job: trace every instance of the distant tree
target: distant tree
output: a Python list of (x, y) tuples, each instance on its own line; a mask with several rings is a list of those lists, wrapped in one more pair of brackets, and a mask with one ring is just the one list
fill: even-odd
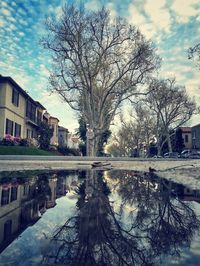
[(154, 54), (154, 48), (151, 42), (145, 40), (144, 36), (134, 27), (129, 25), (124, 19), (119, 17), (113, 18), (108, 10), (107, 11), (104, 7), (98, 11), (87, 11), (83, 8), (77, 8), (73, 5), (68, 5), (63, 8), (61, 17), (57, 18), (48, 19), (46, 23), (48, 34), (42, 41), (44, 47), (52, 53), (53, 63), (53, 69), (50, 78), (51, 90), (59, 94), (69, 106), (80, 113), (86, 123), (90, 124), (90, 128), (94, 131), (94, 136), (91, 141), (91, 156), (96, 155), (98, 152), (101, 134), (108, 130), (119, 106), (129, 97), (134, 97), (137, 92), (138, 85), (144, 84), (149, 76), (159, 65), (160, 59)]
[(122, 155), (121, 152), (120, 148), (118, 144), (119, 143), (117, 143), (113, 141), (107, 146), (107, 152), (111, 154), (115, 157), (120, 157)]
[(39, 126), (38, 133), (38, 141), (41, 149), (48, 150), (50, 145), (50, 141), (53, 135), (53, 128), (50, 127), (47, 123), (43, 122), (41, 122)]
[[(156, 134), (157, 138), (158, 150), (158, 154), (160, 154), (163, 145), (167, 142), (169, 152), (172, 152), (171, 136), (175, 133), (176, 129), (181, 126), (189, 120), (196, 110), (196, 106), (195, 101), (188, 96), (185, 87), (177, 86), (174, 79), (172, 80), (168, 79), (164, 80), (158, 80), (154, 79), (149, 86), (149, 92), (147, 96), (144, 100), (146, 105), (150, 108), (152, 112), (154, 112), (157, 122), (156, 121), (157, 127)], [(172, 132), (170, 135), (170, 131)]]
[(86, 156), (86, 144), (82, 142), (79, 144), (79, 149), (82, 155), (82, 156)]
[(145, 147), (147, 155), (149, 155), (149, 147), (152, 140), (155, 135), (155, 123), (154, 118), (151, 114), (150, 110), (147, 109), (146, 106), (141, 103), (137, 103), (139, 104), (134, 105), (131, 111), (129, 121), (121, 115), (121, 126), (117, 133), (116, 133), (114, 137), (114, 141), (118, 144), (119, 153), (123, 156), (131, 156), (138, 157), (140, 152), (141, 147)]

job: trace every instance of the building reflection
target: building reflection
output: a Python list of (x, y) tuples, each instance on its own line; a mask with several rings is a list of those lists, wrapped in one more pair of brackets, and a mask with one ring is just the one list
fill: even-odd
[(5, 181), (0, 183), (0, 253), (19, 235), (29, 226), (30, 226), (37, 222), (46, 211), (47, 209), (55, 207), (56, 203), (56, 199), (66, 194), (66, 187), (71, 185), (66, 182), (66, 175), (59, 176), (55, 174), (39, 174), (41, 175), (29, 177), (31, 176), (22, 179), (20, 178), (12, 178), (13, 181), (8, 180), (8, 181), (4, 178)]

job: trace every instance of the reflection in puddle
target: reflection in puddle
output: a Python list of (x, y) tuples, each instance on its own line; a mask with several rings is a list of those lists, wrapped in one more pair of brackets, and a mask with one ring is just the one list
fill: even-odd
[[(158, 177), (152, 172), (144, 174), (132, 171), (118, 171), (114, 170), (108, 172), (98, 171), (76, 172), (63, 172), (51, 174), (42, 174), (30, 176), (25, 178), (15, 177), (1, 179), (0, 190), (0, 248), (2, 253), (0, 257), (0, 264), (9, 265), (9, 255), (17, 249), (21, 249), (21, 246), (28, 246), (26, 235), (31, 232), (31, 236), (35, 243), (31, 245), (28, 257), (22, 253), (11, 260), (13, 264), (28, 265), (31, 260), (32, 265), (72, 265), (76, 266), (113, 265), (172, 265), (172, 260), (169, 264), (170, 255), (175, 258), (186, 254), (184, 250), (189, 247), (200, 226), (200, 221), (194, 209), (193, 205), (200, 202), (200, 191), (187, 188), (182, 185)], [(179, 265), (194, 265), (190, 254), (190, 263)], [(42, 241), (46, 244), (40, 249)]]

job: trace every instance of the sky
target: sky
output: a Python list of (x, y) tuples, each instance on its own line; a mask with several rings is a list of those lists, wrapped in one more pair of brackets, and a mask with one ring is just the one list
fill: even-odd
[[(56, 116), (60, 121), (60, 125), (66, 127), (71, 131), (78, 127), (76, 114), (55, 94), (52, 95), (48, 90), (48, 82), (49, 70), (51, 70), (51, 59), (49, 54), (43, 48), (40, 43), (41, 38), (45, 35), (45, 20), (52, 15), (60, 16), (62, 5), (67, 1), (61, 0), (0, 0), (0, 74), (4, 76), (10, 76), (33, 98), (41, 102), (52, 116)], [(196, 102), (200, 105), (200, 71), (193, 60), (188, 60), (187, 52), (189, 47), (192, 47), (200, 41), (200, 0), (95, 0), (81, 0), (87, 10), (98, 10), (103, 4), (109, 8), (112, 16), (119, 15), (126, 18), (129, 23), (137, 26), (147, 39), (152, 40), (156, 48), (156, 52), (162, 59), (162, 65), (159, 73), (159, 77), (164, 78), (175, 78), (178, 84), (186, 86), (187, 91), (190, 96), (195, 98)], [(191, 126), (200, 122), (200, 116), (195, 116), (191, 122)]]

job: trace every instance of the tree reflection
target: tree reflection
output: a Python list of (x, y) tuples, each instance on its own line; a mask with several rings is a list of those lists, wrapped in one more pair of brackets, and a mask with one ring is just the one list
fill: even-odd
[(180, 199), (183, 195), (184, 190), (183, 186), (159, 177), (152, 172), (142, 175), (136, 172), (125, 172), (123, 177), (120, 174), (120, 181), (118, 184), (118, 191), (123, 200), (122, 207), (126, 204), (134, 204), (137, 209), (135, 216), (131, 215), (135, 222), (134, 226), (140, 234), (145, 235), (149, 240), (149, 242), (156, 256), (163, 254), (179, 255), (182, 246), (190, 246), (191, 241), (195, 233), (200, 226), (200, 222), (192, 208), (191, 204)]
[(140, 238), (133, 234), (123, 226), (116, 217), (118, 217), (110, 203), (108, 196), (110, 191), (106, 183), (102, 177), (103, 173), (101, 172), (92, 171), (87, 173), (87, 177), (77, 191), (79, 198), (77, 202), (77, 215), (70, 218), (55, 234), (51, 240), (52, 247), (51, 250), (51, 256), (49, 253), (45, 258), (45, 263), (63, 265), (85, 265), (89, 266), (102, 265), (152, 265), (150, 255), (140, 240)]
[(200, 223), (194, 212), (189, 204), (180, 200), (180, 194), (183, 188), (176, 184), (160, 178), (151, 173), (142, 175), (136, 172), (119, 172), (120, 177), (117, 178), (118, 172), (113, 172), (115, 178), (118, 182), (115, 188), (118, 192), (121, 198), (121, 212), (117, 213), (114, 205), (109, 201), (110, 191), (107, 184), (103, 178), (103, 172), (90, 171), (87, 172), (85, 181), (80, 185), (77, 191), (78, 197), (76, 215), (67, 220), (65, 224), (56, 231), (51, 240), (51, 253), (45, 255), (44, 263), (50, 265), (56, 264), (61, 265), (87, 266), (104, 265), (155, 265), (160, 254), (179, 254), (181, 246), (190, 244), (192, 238), (195, 232), (199, 228)]

